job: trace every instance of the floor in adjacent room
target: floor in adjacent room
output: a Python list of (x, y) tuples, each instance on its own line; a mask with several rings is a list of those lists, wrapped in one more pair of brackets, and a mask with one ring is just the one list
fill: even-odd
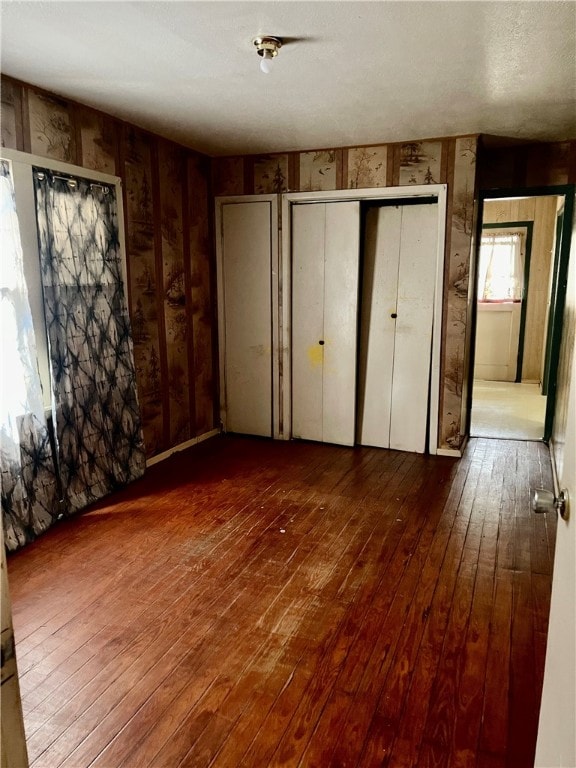
[(529, 487), (552, 485), (548, 449), (543, 443), (471, 439), (461, 460), (373, 449), (228, 437), (213, 439), (151, 468), (144, 479), (48, 532), (8, 561), (29, 757), (32, 768), (114, 768), (238, 766), (459, 766), (532, 768), (545, 654), (556, 518), (530, 513)]
[(544, 424), (547, 397), (540, 395), (540, 385), (535, 383), (521, 383), (475, 380), (473, 387), (471, 432), (473, 436), (509, 439), (542, 440), (544, 433)]

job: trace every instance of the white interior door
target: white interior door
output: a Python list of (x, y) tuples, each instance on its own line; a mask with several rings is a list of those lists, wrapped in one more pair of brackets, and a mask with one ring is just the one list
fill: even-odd
[(225, 427), (227, 431), (264, 436), (272, 436), (272, 293), (271, 289), (272, 229), (271, 204), (268, 200), (242, 203), (222, 204), (221, 279), (221, 321), (224, 325), (224, 351), (223, 355)]
[(294, 437), (348, 445), (354, 445), (355, 429), (358, 287), (360, 211), (359, 201), (294, 205), (292, 212), (292, 429)]
[(514, 382), (516, 378), (518, 355), (521, 309), (521, 302), (495, 303), (477, 302), (477, 315), (475, 357), (474, 378), (492, 381), (507, 381)]
[(398, 292), (390, 432), (390, 448), (421, 453), (425, 450), (428, 419), (436, 262), (437, 228), (437, 205), (429, 204), (402, 206), (401, 243), (398, 276)]
[(319, 343), (324, 337), (324, 284), (325, 262), (324, 252), (325, 228), (325, 204), (293, 205), (292, 214), (292, 430), (293, 437), (323, 442), (323, 382), (324, 346)]
[(396, 312), (398, 288), (398, 270), (401, 241), (401, 209), (397, 205), (369, 209), (365, 217), (363, 270), (362, 275), (361, 326), (358, 366), (358, 381), (357, 442), (363, 445), (389, 448), (392, 399), (392, 382), (396, 321), (393, 316)]
[(432, 204), (400, 206), (386, 206), (369, 210), (366, 217), (362, 296), (361, 341), (359, 355), (359, 384), (357, 441), (361, 444), (417, 452), (425, 451), (428, 419), (438, 228), (437, 206)]

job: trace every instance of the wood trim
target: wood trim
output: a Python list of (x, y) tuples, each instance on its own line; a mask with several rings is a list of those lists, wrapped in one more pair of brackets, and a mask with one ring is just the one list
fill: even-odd
[(23, 85), (22, 88), (22, 128), (23, 134), (22, 139), (23, 151), (27, 153), (32, 153), (31, 142), (31, 133), (30, 116), (28, 96), (29, 90), (27, 86)]
[(185, 173), (183, 173), (182, 190), (182, 197), (183, 249), (185, 294), (186, 298), (185, 309), (187, 321), (186, 338), (188, 361), (188, 371), (189, 389), (188, 396), (191, 434), (196, 434), (196, 377), (195, 364), (193, 302), (192, 293), (192, 259), (191, 236), (191, 209), (192, 201), (190, 193), (190, 159), (189, 154), (185, 152), (184, 163)]
[(289, 191), (297, 191), (300, 186), (300, 152), (293, 152), (289, 157), (289, 166), (290, 178)]
[(386, 177), (386, 187), (394, 186), (394, 177), (395, 149), (395, 144), (387, 144), (387, 154)]
[(347, 185), (344, 183), (344, 179), (347, 174), (347, 169), (344, 168), (344, 150), (340, 149), (335, 150), (336, 174), (336, 188), (340, 190), (346, 188)]
[(170, 445), (170, 408), (169, 385), (166, 337), (166, 324), (164, 310), (163, 285), (164, 287), (161, 227), (161, 220), (159, 163), (157, 140), (149, 140), (150, 159), (151, 167), (153, 222), (153, 232), (156, 280), (156, 300), (158, 323), (158, 341), (160, 356), (162, 415), (163, 413), (162, 438), (164, 447)]
[(146, 469), (168, 459), (175, 454), (183, 451), (221, 434), (221, 430), (218, 428), (197, 436), (175, 446), (146, 460)]
[(339, 189), (347, 189), (349, 185), (349, 148), (342, 149), (342, 157), (341, 168), (342, 168), (340, 184)]
[[(447, 196), (445, 241), (444, 252), (444, 271), (443, 294), (448, 295), (450, 275), (450, 267), (452, 224), (454, 178), (455, 163), (456, 141), (450, 141), (447, 153), (447, 163), (446, 182), (448, 190), (453, 191)], [(445, 390), (446, 356), (446, 347), (447, 339), (446, 335), (448, 319), (448, 302), (443, 301), (440, 380), (442, 384), (440, 390), (438, 424), (439, 435), (441, 440), (443, 436), (444, 400)]]

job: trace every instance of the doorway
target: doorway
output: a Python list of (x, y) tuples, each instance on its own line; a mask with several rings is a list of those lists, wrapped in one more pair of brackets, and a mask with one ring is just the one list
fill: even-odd
[(556, 371), (559, 349), (554, 339), (559, 335), (564, 304), (565, 285), (573, 202), (566, 186), (513, 194), (487, 193), (482, 194), (476, 272), (473, 366), (473, 386), (471, 390), (470, 436), (530, 440), (547, 440), (551, 433), (555, 399)]

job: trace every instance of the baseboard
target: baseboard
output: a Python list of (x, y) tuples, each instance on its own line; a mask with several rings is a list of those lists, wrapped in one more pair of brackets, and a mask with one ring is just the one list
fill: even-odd
[(452, 449), (438, 448), (436, 454), (436, 455), (457, 458), (461, 458), (463, 453), (463, 449)]
[(162, 453), (156, 455), (146, 460), (146, 466), (147, 468), (164, 460), (176, 453), (198, 444), (204, 441), (220, 434), (220, 429), (218, 428), (182, 443)]

